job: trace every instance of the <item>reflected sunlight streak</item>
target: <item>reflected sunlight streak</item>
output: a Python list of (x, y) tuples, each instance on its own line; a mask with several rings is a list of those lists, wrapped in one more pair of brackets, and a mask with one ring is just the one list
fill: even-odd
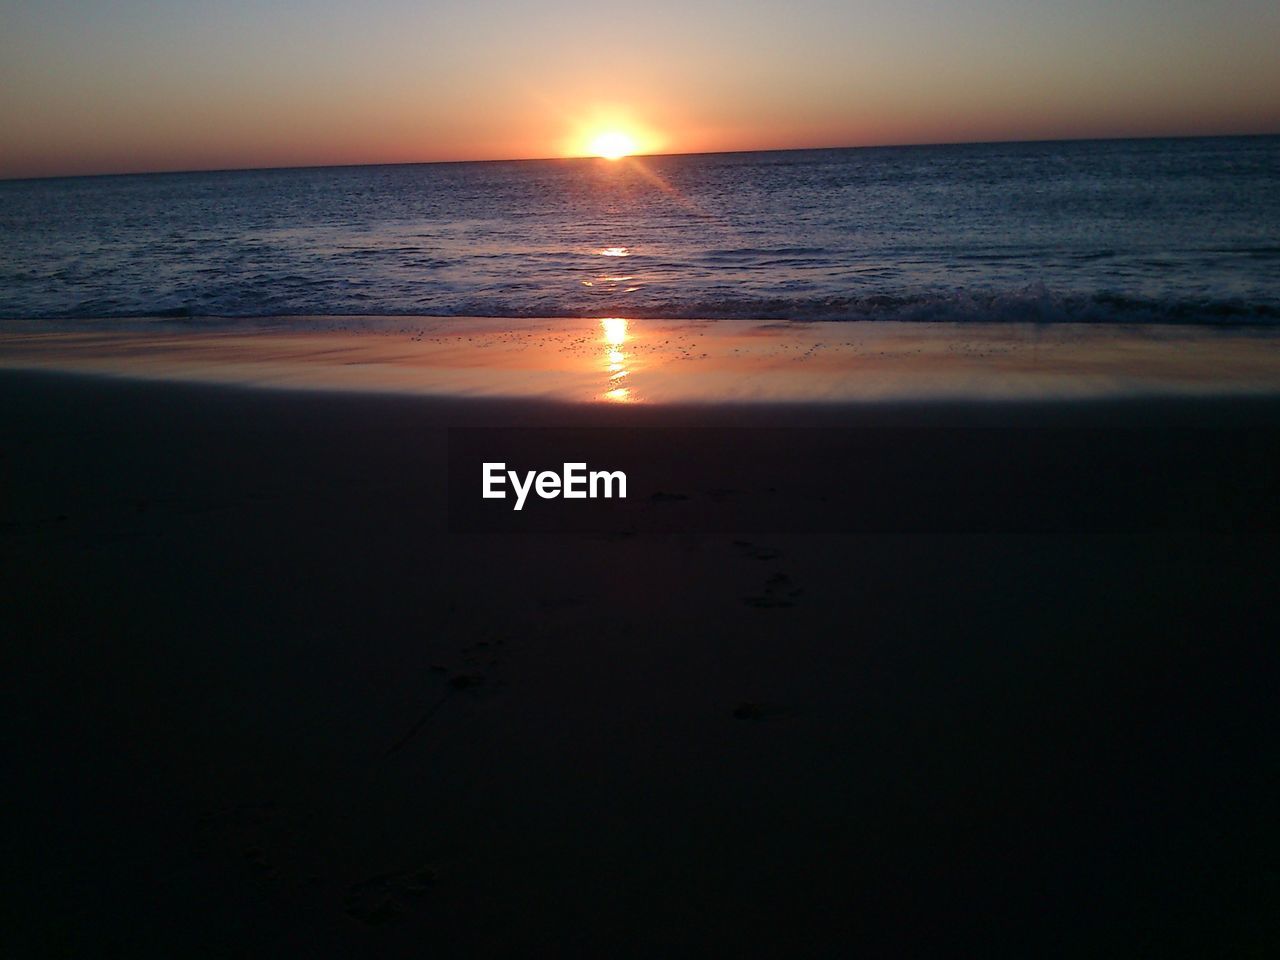
[(607, 375), (606, 389), (601, 398), (611, 402), (629, 402), (634, 399), (631, 389), (620, 384), (629, 376), (631, 371), (627, 367), (627, 353), (621, 348), (630, 338), (628, 320), (624, 318), (610, 317), (601, 319), (602, 341), (605, 345), (603, 366)]
[(710, 218), (711, 214), (681, 192), (640, 158), (632, 156), (625, 158), (628, 166), (640, 173), (647, 180), (692, 214), (701, 218)]
[(625, 318), (602, 318), (601, 325), (604, 335), (605, 342), (615, 349), (620, 346), (627, 340), (628, 322)]

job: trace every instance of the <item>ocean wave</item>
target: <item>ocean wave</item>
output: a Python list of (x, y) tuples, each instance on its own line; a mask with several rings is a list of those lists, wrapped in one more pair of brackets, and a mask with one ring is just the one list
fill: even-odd
[(904, 322), (1071, 324), (1076, 323), (1250, 325), (1280, 324), (1280, 305), (1231, 299), (1146, 299), (1106, 293), (1087, 295), (1054, 293), (1041, 287), (1014, 291), (911, 292), (839, 297), (770, 297), (726, 296), (661, 299), (610, 304), (559, 301), (537, 296), (522, 298), (473, 297), (445, 300), (423, 297), (408, 305), (380, 303), (370, 292), (351, 290), (330, 307), (259, 294), (213, 304), (178, 303), (168, 300), (130, 306), (111, 299), (83, 301), (65, 310), (34, 317), (3, 315), (3, 319), (100, 320), (147, 318), (201, 320), (307, 316), (577, 318), (615, 315), (638, 319), (704, 319), (833, 322), (881, 321)]
[(824, 321), (1273, 324), (1280, 321), (1280, 289), (1271, 277), (1280, 249), (1280, 139), (1002, 145), (657, 158), (649, 177), (623, 165), (601, 179), (594, 164), (434, 165), (0, 183), (0, 316), (4, 318), (249, 317), (431, 316), (704, 318)]

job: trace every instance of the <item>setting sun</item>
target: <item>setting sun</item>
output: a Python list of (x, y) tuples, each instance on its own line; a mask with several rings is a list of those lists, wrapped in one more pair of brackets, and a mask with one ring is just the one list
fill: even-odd
[(596, 135), (590, 142), (590, 152), (595, 155), (610, 160), (618, 160), (636, 151), (636, 143), (630, 135), (619, 131), (607, 131)]

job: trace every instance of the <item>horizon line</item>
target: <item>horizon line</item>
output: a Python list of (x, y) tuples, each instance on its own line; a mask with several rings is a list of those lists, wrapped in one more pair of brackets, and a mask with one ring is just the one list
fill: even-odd
[(615, 163), (631, 159), (682, 157), (723, 156), (749, 154), (971, 146), (1173, 140), (1235, 139), (1280, 137), (1280, 131), (1261, 133), (1234, 133), (1080, 137), (1054, 137), (1019, 139), (926, 141), (899, 143), (811, 146), (711, 151), (684, 151), (628, 154), (615, 160), (589, 154), (568, 156), (473, 158), (466, 159), (375, 161), (351, 163), (331, 163), (261, 166), (163, 169), (113, 172), (0, 177), (0, 183), (97, 178), (315, 170), (358, 169), (368, 167), (416, 166), (494, 163), (533, 163), (594, 160)]

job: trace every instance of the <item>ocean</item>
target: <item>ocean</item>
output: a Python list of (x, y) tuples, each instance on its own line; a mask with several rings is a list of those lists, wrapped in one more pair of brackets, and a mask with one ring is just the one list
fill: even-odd
[(302, 315), (699, 318), (967, 321), (1280, 323), (1280, 137), (1051, 142), (815, 150), (631, 158), (458, 163), (113, 176), (0, 182), (0, 318), (100, 319), (143, 316), (200, 319)]

